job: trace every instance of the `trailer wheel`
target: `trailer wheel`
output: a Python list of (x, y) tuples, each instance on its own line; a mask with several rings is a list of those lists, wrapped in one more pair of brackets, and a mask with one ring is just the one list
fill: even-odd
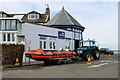
[(64, 60), (64, 64), (67, 64), (68, 62), (68, 60)]
[(100, 51), (96, 49), (95, 51), (94, 49), (92, 55), (94, 60), (98, 60), (100, 57)]
[(72, 61), (77, 61), (78, 60), (77, 56), (76, 58), (72, 58), (71, 57)]
[(44, 60), (44, 64), (47, 65), (49, 65), (51, 63), (50, 60)]
[(83, 54), (82, 58), (83, 60), (88, 61), (88, 57), (92, 58), (91, 57), (91, 53), (88, 51), (87, 51)]
[(61, 60), (59, 59), (57, 60), (56, 60), (58, 65), (62, 64), (61, 63)]

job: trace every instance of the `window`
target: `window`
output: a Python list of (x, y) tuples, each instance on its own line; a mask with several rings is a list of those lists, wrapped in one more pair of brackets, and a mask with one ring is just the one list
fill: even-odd
[(46, 37), (40, 36), (40, 40), (46, 40)]
[(30, 14), (30, 19), (35, 19), (36, 18), (35, 14)]
[(53, 42), (53, 49), (55, 49), (55, 42)]
[(7, 36), (7, 40), (10, 41), (10, 33), (8, 33)]
[(44, 41), (44, 49), (46, 49), (46, 41)]
[(16, 30), (19, 32), (17, 33), (22, 33), (22, 24), (18, 19), (17, 21), (17, 25)]
[(12, 33), (12, 41), (15, 41), (15, 33)]
[(55, 41), (57, 39), (53, 38), (50, 38), (50, 42), (49, 47), (51, 49), (55, 49), (56, 48)]
[(32, 20), (36, 19), (39, 19), (39, 14), (31, 13), (33, 14), (28, 14), (28, 19), (34, 19)]
[(5, 42), (7, 41), (10, 42), (10, 41), (14, 42), (15, 40), (15, 33), (4, 33), (2, 34), (3, 38), (2, 38), (4, 43)]
[(11, 23), (11, 30), (17, 30), (16, 27), (16, 20), (12, 20)]
[(68, 31), (71, 31), (71, 28), (67, 28)]
[(2, 20), (2, 23), (1, 30), (6, 30), (5, 21), (6, 20)]
[(3, 14), (3, 17), (7, 17), (7, 15), (5, 14)]
[(69, 42), (68, 49), (70, 49), (70, 44)]
[(1, 20), (0, 25), (1, 23), (1, 29), (0, 30), (17, 30), (16, 24), (16, 20)]
[(42, 49), (46, 49), (46, 37), (42, 36), (40, 36), (40, 48)]
[(6, 41), (6, 35), (7, 34), (3, 33), (3, 41)]
[(42, 50), (42, 41), (40, 41), (40, 47)]
[(66, 41), (66, 49), (70, 49), (70, 40), (68, 38)]
[(74, 29), (75, 32), (79, 32), (79, 29)]
[(50, 49), (52, 49), (52, 42), (50, 42)]
[(10, 20), (5, 20), (7, 21), (6, 24), (6, 30), (10, 30), (11, 28), (10, 29), (11, 24), (10, 26)]

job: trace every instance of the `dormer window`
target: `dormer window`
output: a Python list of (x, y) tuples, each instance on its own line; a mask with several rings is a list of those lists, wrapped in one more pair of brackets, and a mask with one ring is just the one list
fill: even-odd
[(4, 17), (7, 17), (7, 15), (5, 14), (1, 15)]
[(5, 14), (0, 14), (0, 17), (7, 17), (7, 15)]
[(40, 15), (39, 14), (31, 13), (32, 14), (28, 14), (28, 19), (32, 20), (39, 19)]

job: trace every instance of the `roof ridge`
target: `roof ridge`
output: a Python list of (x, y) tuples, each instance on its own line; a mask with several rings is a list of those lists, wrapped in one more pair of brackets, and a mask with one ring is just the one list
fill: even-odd
[(69, 16), (68, 17), (68, 13), (66, 13), (66, 10), (64, 10), (66, 15), (72, 24), (74, 25)]
[(65, 10), (64, 7), (51, 19), (47, 24), (49, 26), (79, 26), (81, 29), (83, 27), (84, 28), (78, 21)]

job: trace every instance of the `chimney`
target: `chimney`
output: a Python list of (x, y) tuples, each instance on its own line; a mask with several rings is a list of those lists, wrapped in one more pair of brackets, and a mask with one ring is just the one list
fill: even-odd
[(49, 5), (47, 4), (45, 4), (45, 8), (46, 8), (45, 14), (48, 16), (48, 20), (47, 21), (51, 20), (50, 19), (50, 12)]
[(47, 4), (45, 4), (45, 8), (49, 8), (49, 5)]

